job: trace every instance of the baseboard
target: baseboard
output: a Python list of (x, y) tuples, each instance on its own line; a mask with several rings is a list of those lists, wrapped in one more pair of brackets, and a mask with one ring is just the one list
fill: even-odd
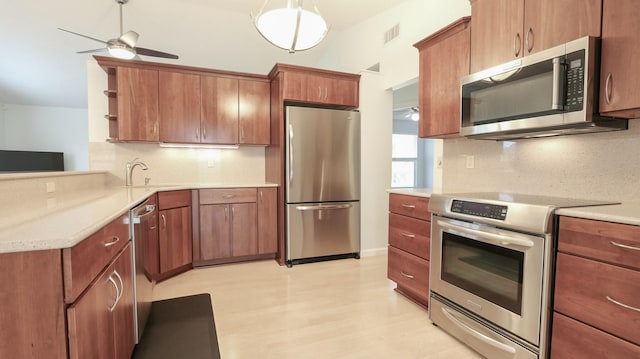
[(381, 248), (377, 248), (371, 249), (361, 250), (360, 254), (361, 258), (364, 257), (370, 257), (382, 255), (386, 255), (388, 250), (386, 246)]

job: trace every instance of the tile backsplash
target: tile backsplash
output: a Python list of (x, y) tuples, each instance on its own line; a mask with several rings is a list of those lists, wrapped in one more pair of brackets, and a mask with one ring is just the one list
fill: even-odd
[(149, 167), (145, 172), (138, 167), (133, 172), (133, 185), (143, 185), (146, 178), (150, 178), (149, 184), (175, 184), (200, 183), (263, 183), (265, 178), (264, 147), (241, 147), (237, 149), (170, 148), (162, 148), (156, 144), (89, 142), (89, 166), (91, 170), (109, 172), (115, 184), (123, 185), (125, 181), (125, 164), (137, 157)]
[[(629, 120), (629, 130), (623, 131), (543, 138), (501, 142), (495, 141), (458, 139), (444, 140), (443, 149), (443, 192), (500, 191), (567, 197), (624, 201), (640, 200), (640, 126), (640, 120)], [(473, 156), (473, 168), (467, 168), (467, 156)]]

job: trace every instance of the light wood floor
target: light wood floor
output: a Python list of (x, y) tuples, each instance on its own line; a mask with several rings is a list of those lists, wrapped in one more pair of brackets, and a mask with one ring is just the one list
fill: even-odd
[(289, 268), (279, 266), (273, 261), (265, 261), (217, 266), (192, 270), (157, 285), (154, 291), (155, 300), (200, 293), (210, 293), (222, 359), (286, 358), (365, 358), (370, 359), (407, 358), (424, 359), (447, 358), (464, 359), (481, 357), (430, 323), (427, 312), (394, 291), (395, 285), (386, 278), (386, 255), (299, 265)]

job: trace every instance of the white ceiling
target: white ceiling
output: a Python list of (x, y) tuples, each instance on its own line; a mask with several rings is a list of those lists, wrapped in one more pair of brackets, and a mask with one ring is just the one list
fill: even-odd
[[(291, 63), (311, 66), (331, 41), (344, 29), (407, 0), (316, 0), (317, 6), (331, 27), (326, 39), (321, 45), (308, 51), (291, 54), (270, 45), (257, 33), (250, 20), (250, 12), (257, 13), (263, 4), (264, 0), (130, 0), (124, 7), (124, 31), (134, 30), (140, 34), (138, 46), (180, 55), (180, 60), (164, 60), (152, 57), (142, 57), (148, 61), (157, 61), (243, 72), (266, 74), (275, 62)], [(117, 37), (119, 32), (118, 5), (115, 0), (23, 0), (19, 1), (4, 1), (0, 9), (0, 103), (83, 108), (87, 106), (87, 81), (86, 62), (92, 59), (91, 55), (74, 52), (102, 47), (99, 43), (57, 30), (62, 28), (104, 40)], [(283, 4), (287, 0), (270, 0)]]

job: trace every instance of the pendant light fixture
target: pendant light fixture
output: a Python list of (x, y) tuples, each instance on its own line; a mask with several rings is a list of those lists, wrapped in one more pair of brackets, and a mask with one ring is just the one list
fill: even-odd
[(286, 0), (286, 7), (278, 7), (270, 9), (267, 5), (271, 2), (278, 3), (278, 0), (266, 0), (259, 12), (253, 19), (254, 24), (259, 33), (268, 41), (275, 46), (286, 50), (290, 53), (309, 49), (319, 44), (323, 39), (328, 31), (327, 24), (320, 14), (314, 0), (307, 0), (312, 5), (307, 8), (303, 7), (303, 0)]

